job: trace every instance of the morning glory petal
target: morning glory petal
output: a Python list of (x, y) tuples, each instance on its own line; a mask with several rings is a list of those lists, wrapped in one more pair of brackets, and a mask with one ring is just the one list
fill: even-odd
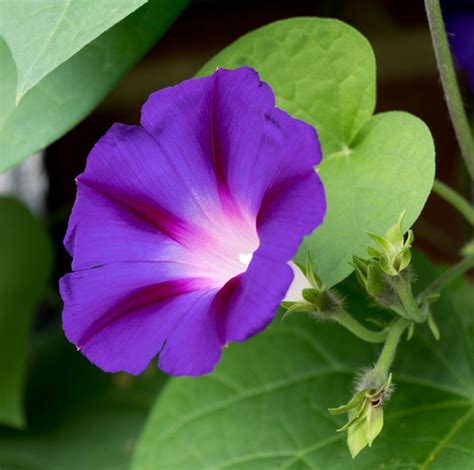
[(199, 375), (210, 372), (219, 360), (224, 346), (231, 341), (242, 341), (262, 330), (270, 323), (292, 280), (293, 274), (288, 264), (304, 237), (322, 223), (326, 207), (323, 187), (314, 167), (321, 159), (320, 146), (315, 129), (275, 108), (273, 93), (251, 68), (245, 67), (234, 71), (218, 69), (212, 76), (188, 81), (152, 94), (142, 109), (141, 126), (114, 125), (92, 150), (84, 173), (78, 177), (78, 192), (64, 244), (73, 257), (73, 271), (61, 280), (61, 294), (64, 301), (63, 326), (67, 337), (92, 362), (107, 372), (124, 371), (139, 374), (155, 356), (159, 355), (158, 366), (172, 375)]

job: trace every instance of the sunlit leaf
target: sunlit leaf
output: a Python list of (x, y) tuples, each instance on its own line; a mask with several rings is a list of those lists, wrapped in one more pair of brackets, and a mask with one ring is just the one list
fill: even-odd
[(404, 228), (410, 226), (418, 217), (431, 189), (434, 176), (434, 146), (430, 132), (424, 123), (410, 114), (400, 112), (384, 113), (371, 117), (375, 107), (375, 62), (373, 52), (367, 40), (351, 27), (337, 20), (314, 18), (297, 18), (281, 21), (265, 26), (242, 37), (218, 54), (198, 74), (209, 75), (216, 67), (233, 68), (249, 64), (259, 72), (262, 79), (270, 84), (275, 92), (277, 105), (293, 116), (309, 123), (317, 129), (323, 147), (323, 161), (318, 170), (326, 189), (328, 209), (325, 221), (304, 243), (297, 258), (303, 264), (308, 250), (312, 255), (316, 272), (328, 286), (336, 284), (351, 272), (350, 262), (353, 255), (365, 256), (370, 239), (366, 232), (383, 233), (396, 222), (402, 210), (406, 210)]

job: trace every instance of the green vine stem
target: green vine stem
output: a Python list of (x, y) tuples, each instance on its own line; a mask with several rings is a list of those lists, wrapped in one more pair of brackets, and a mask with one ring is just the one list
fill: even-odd
[(433, 187), (433, 191), (452, 206), (468, 221), (471, 226), (474, 226), (474, 209), (471, 204), (458, 193), (448, 186), (439, 180), (435, 180)]
[(381, 383), (385, 382), (395, 357), (397, 347), (401, 337), (406, 328), (412, 323), (408, 320), (400, 317), (389, 327), (388, 335), (382, 350), (373, 370), (373, 376)]
[(474, 257), (472, 255), (464, 258), (456, 264), (451, 267), (435, 280), (432, 284), (419, 294), (417, 299), (420, 306), (424, 302), (431, 296), (438, 293), (447, 286), (454, 280), (458, 277), (466, 272), (470, 269), (474, 268)]
[(425, 6), (429, 24), (434, 49), (444, 93), (450, 116), (462, 154), (464, 160), (472, 181), (474, 179), (474, 142), (465, 110), (463, 104), (457, 80), (447, 38), (444, 24), (439, 0), (425, 0)]
[(373, 331), (367, 328), (360, 323), (349, 314), (345, 311), (339, 311), (338, 313), (332, 316), (332, 318), (356, 336), (365, 341), (371, 343), (380, 343), (385, 341), (388, 335), (389, 331), (390, 330), (386, 329), (379, 331)]
[(403, 307), (405, 313), (403, 316), (404, 318), (408, 318), (418, 323), (422, 323), (426, 321), (426, 317), (422, 313), (419, 308), (419, 304), (415, 298), (412, 291), (410, 282), (406, 280), (399, 275), (392, 280), (392, 284), (393, 288), (397, 295)]

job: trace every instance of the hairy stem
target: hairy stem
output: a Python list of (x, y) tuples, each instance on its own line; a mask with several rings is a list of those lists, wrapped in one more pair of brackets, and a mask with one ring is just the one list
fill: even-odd
[(470, 225), (474, 225), (474, 207), (465, 199), (461, 195), (451, 188), (439, 180), (435, 180), (433, 187), (433, 191), (452, 206), (468, 221)]
[(434, 294), (438, 293), (450, 284), (455, 279), (463, 274), (470, 269), (474, 268), (474, 256), (469, 256), (464, 258), (456, 264), (451, 267), (447, 270), (440, 276), (429, 286), (423, 291), (419, 294), (417, 300), (420, 305), (429, 297)]
[(429, 24), (434, 49), (442, 85), (450, 116), (462, 154), (464, 160), (472, 181), (474, 179), (474, 143), (466, 113), (463, 104), (457, 80), (447, 38), (444, 24), (439, 0), (425, 0), (425, 6)]
[(410, 283), (406, 280), (400, 276), (398, 276), (393, 278), (392, 283), (393, 288), (397, 295), (403, 307), (405, 313), (404, 317), (412, 320), (418, 323), (426, 321), (425, 317), (419, 309), (417, 300), (414, 298)]
[(410, 323), (410, 321), (400, 317), (393, 323), (389, 329), (385, 343), (378, 359), (373, 369), (374, 375), (381, 384), (385, 381), (394, 360), (397, 347), (403, 333)]
[(380, 343), (385, 341), (388, 335), (388, 328), (380, 331), (373, 331), (367, 328), (360, 323), (349, 314), (345, 311), (341, 311), (332, 317), (332, 318), (356, 336), (365, 341), (371, 343)]

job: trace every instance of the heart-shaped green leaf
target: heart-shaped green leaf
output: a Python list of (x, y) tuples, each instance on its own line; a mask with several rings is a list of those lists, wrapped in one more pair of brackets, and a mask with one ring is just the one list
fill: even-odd
[[(471, 313), (474, 288), (466, 282), (459, 282), (434, 305), (434, 313), (441, 330), (440, 342), (433, 338), (427, 326), (419, 326), (411, 340), (400, 345), (393, 372), (396, 388), (391, 399), (384, 407), (384, 429), (371, 448), (363, 451), (353, 461), (345, 442), (346, 434), (335, 431), (346, 422), (345, 416), (331, 416), (327, 409), (347, 402), (352, 394), (352, 379), (359, 369), (373, 363), (380, 348), (368, 345), (336, 325), (315, 322), (301, 315), (294, 315), (283, 322), (277, 321), (265, 332), (244, 344), (231, 344), (214, 374), (198, 379), (172, 379), (157, 401), (137, 446), (133, 469), (140, 470), (162, 468), (222, 470), (300, 469), (362, 470), (384, 468), (400, 468), (426, 470), (469, 469), (474, 461), (474, 317)], [(362, 305), (365, 316), (380, 315), (376, 311), (368, 312), (364, 297), (352, 277), (341, 285), (354, 306)], [(419, 274), (423, 279), (434, 268), (428, 264)]]
[(298, 262), (304, 262), (306, 251), (310, 251), (315, 263), (315, 270), (330, 287), (348, 275), (352, 269), (349, 263), (353, 255), (365, 256), (369, 238), (366, 232), (383, 233), (396, 222), (402, 210), (406, 210), (405, 223), (407, 228), (418, 218), (431, 189), (434, 176), (434, 145), (428, 128), (418, 119), (406, 113), (385, 113), (371, 117), (375, 103), (375, 63), (372, 49), (366, 39), (351, 27), (337, 20), (313, 18), (295, 18), (274, 23), (247, 34), (215, 56), (198, 74), (203, 75), (211, 73), (216, 67), (233, 68), (248, 65), (256, 69), (263, 80), (269, 83), (275, 92), (277, 105), (293, 116), (309, 123), (317, 129), (323, 148), (323, 162), (318, 169), (326, 189), (328, 211), (324, 224), (305, 240), (297, 258)]
[[(104, 33), (57, 67), (34, 86), (16, 103), (17, 74), (14, 60), (6, 42), (0, 38), (0, 94), (2, 98), (0, 109), (0, 172), (42, 149), (68, 131), (89, 113), (132, 65), (137, 62), (164, 32), (186, 5), (187, 0), (150, 0), (148, 3)], [(102, 2), (81, 2), (94, 4)]]
[(33, 2), (29, 0), (5, 0), (2, 5), (2, 13), (0, 17), (0, 34), (8, 44), (15, 62), (17, 72), (16, 101), (20, 100), (23, 95), (49, 73), (101, 34), (135, 10), (146, 2), (146, 0), (102, 0), (98, 2), (89, 2), (81, 0), (56, 0), (52, 2)]
[(23, 409), (23, 392), (27, 359), (28, 342), (32, 318), (46, 285), (50, 272), (52, 260), (52, 253), (48, 237), (43, 227), (20, 203), (8, 198), (0, 198), (0, 340), (0, 424), (21, 427), (25, 425)]

